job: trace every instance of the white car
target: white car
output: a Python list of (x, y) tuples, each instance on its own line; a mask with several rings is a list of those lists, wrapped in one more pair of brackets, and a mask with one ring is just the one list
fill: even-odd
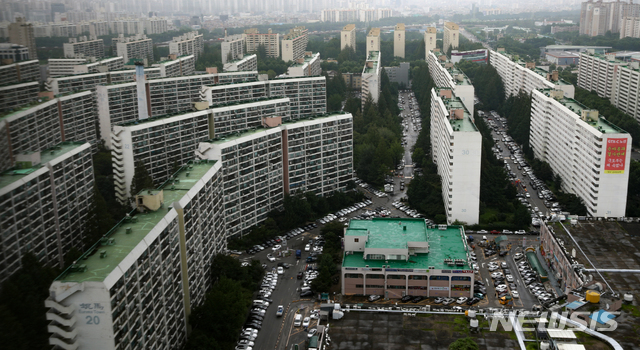
[(517, 260), (521, 259), (523, 256), (523, 254), (521, 253), (517, 253), (514, 255), (514, 259)]
[(308, 333), (308, 338), (312, 338), (317, 332), (317, 328), (312, 328), (314, 329), (310, 329)]
[(468, 299), (467, 297), (459, 297), (456, 301), (457, 304), (461, 304), (465, 303)]
[(308, 327), (310, 323), (310, 319), (309, 317), (305, 317), (302, 323), (303, 328), (304, 327)]
[(268, 253), (267, 258), (270, 262), (274, 262), (276, 261), (275, 257), (270, 254), (269, 255)]
[(284, 270), (282, 266), (279, 266), (277, 269), (277, 273), (280, 275), (284, 274)]
[(495, 272), (491, 274), (492, 279), (495, 279), (503, 276), (502, 272)]
[(514, 290), (515, 291), (511, 291), (511, 294), (513, 298), (519, 298), (519, 292)]
[(309, 251), (311, 250), (311, 246), (310, 244), (306, 244), (305, 247), (305, 249), (304, 250), (308, 252)]
[(276, 245), (272, 247), (273, 252), (274, 251), (278, 251), (277, 250), (281, 249), (281, 245)]
[(513, 276), (511, 275), (506, 275), (505, 277), (508, 282), (513, 282), (514, 280)]

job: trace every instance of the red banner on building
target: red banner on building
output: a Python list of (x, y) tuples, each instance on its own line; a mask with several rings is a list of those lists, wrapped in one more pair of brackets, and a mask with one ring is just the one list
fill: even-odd
[(607, 139), (607, 143), (605, 157), (605, 166), (604, 173), (609, 174), (623, 174), (626, 165), (627, 139), (625, 138), (611, 138)]

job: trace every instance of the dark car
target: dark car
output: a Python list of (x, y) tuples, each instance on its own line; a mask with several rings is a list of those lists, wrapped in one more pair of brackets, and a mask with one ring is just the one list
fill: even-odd
[(499, 254), (499, 256), (503, 257), (507, 255), (508, 253), (508, 251), (504, 250), (506, 251), (501, 251)]
[(478, 285), (483, 286), (485, 285), (485, 283), (479, 280), (477, 280), (473, 282)]
[(496, 254), (496, 252), (492, 250), (486, 250), (485, 252), (485, 256), (491, 256)]
[(303, 272), (299, 272), (297, 275), (297, 279), (302, 279), (304, 275)]
[(421, 296), (416, 296), (412, 298), (411, 302), (413, 303), (417, 303), (423, 300), (425, 298)]
[(306, 261), (309, 262), (313, 262), (317, 261), (317, 258), (314, 256), (311, 256), (307, 257)]
[(406, 302), (404, 303), (408, 302), (413, 299), (413, 296), (409, 295), (405, 295), (405, 296), (401, 298), (401, 302)]
[(308, 290), (306, 291), (305, 291), (301, 293), (300, 292), (300, 297), (305, 297), (312, 296), (314, 293), (312, 291)]
[(505, 269), (503, 269), (503, 273), (506, 275), (511, 275), (511, 270), (507, 268)]
[(253, 328), (259, 330), (261, 329), (261, 323), (255, 322), (249, 322), (244, 325), (247, 327)]
[(466, 302), (467, 304), (468, 305), (472, 305), (480, 301), (481, 299), (477, 297), (475, 297), (470, 299)]

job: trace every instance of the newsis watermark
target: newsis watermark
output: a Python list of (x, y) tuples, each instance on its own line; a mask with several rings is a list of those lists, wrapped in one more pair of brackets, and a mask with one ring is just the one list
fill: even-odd
[[(508, 332), (513, 331), (514, 326), (511, 320), (515, 320), (520, 326), (521, 331), (529, 332), (539, 330), (549, 329), (560, 330), (566, 329), (568, 330), (583, 331), (588, 328), (588, 329), (599, 332), (608, 332), (616, 330), (618, 325), (615, 319), (602, 320), (604, 324), (597, 322), (598, 316), (590, 312), (583, 312), (575, 311), (570, 314), (566, 311), (561, 313), (555, 312), (542, 312), (539, 316), (525, 315), (520, 313), (512, 312), (507, 314), (497, 313), (490, 315), (490, 331), (497, 331), (498, 325), (502, 325), (503, 330)], [(621, 312), (608, 312), (612, 315), (617, 316)], [(590, 318), (591, 314), (595, 317)], [(574, 321), (569, 323), (567, 320)]]

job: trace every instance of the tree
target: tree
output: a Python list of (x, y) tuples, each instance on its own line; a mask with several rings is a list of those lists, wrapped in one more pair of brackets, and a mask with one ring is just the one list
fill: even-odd
[(327, 102), (327, 107), (330, 112), (335, 111), (340, 111), (342, 107), (342, 102), (343, 98), (338, 94), (334, 94), (329, 97), (329, 98)]
[(478, 350), (479, 348), (478, 344), (471, 338), (469, 337), (465, 337), (467, 338), (462, 338), (458, 339), (449, 345), (449, 350)]
[(86, 226), (83, 236), (83, 243), (85, 247), (89, 247), (95, 243), (111, 229), (116, 223), (109, 210), (106, 202), (99, 191), (98, 191), (96, 186), (94, 186), (93, 200), (87, 217)]
[(145, 165), (142, 161), (138, 160), (135, 163), (134, 175), (132, 181), (130, 193), (133, 196), (137, 194), (141, 191), (145, 189), (150, 189), (154, 188), (153, 181), (148, 172)]

